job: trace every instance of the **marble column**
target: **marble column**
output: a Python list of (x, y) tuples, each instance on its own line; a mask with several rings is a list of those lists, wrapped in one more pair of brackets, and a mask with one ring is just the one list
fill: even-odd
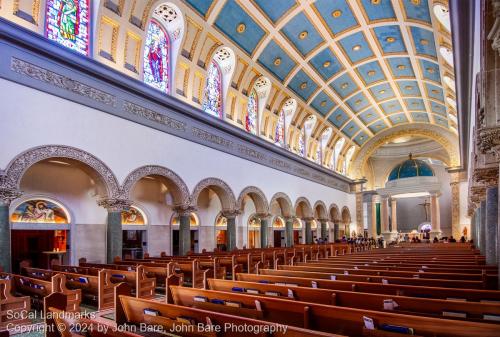
[(234, 250), (236, 247), (236, 213), (234, 212), (224, 212), (224, 216), (226, 217), (227, 221), (227, 239), (226, 237), (227, 243), (227, 250), (230, 251)]
[(9, 212), (9, 208), (12, 201), (13, 200), (21, 196), (21, 192), (15, 189), (9, 188), (0, 188), (0, 267), (2, 267), (5, 272), (11, 272), (11, 233)]
[(480, 250), (482, 255), (486, 255), (486, 210), (487, 212), (486, 205), (486, 200), (481, 201), (480, 225), (480, 229), (479, 233), (480, 239), (479, 237), (480, 245)]
[(285, 241), (286, 247), (292, 247), (294, 243), (293, 230), (293, 217), (286, 217), (285, 220)]
[(313, 218), (305, 218), (303, 219), (305, 222), (305, 243), (308, 244), (312, 244), (312, 229), (311, 231), (312, 222)]
[(320, 219), (320, 228), (321, 238), (324, 239), (328, 236), (327, 229), (328, 224), (327, 223), (328, 220), (326, 219)]
[(174, 209), (179, 216), (179, 255), (182, 256), (186, 255), (191, 249), (191, 236), (190, 221), (191, 213), (196, 210), (188, 207), (178, 208)]
[(382, 233), (390, 232), (389, 231), (389, 222), (388, 197), (382, 197), (381, 202), (381, 225)]
[(377, 196), (373, 196), (372, 199), (372, 205), (371, 212), (372, 210), (371, 227), (371, 235), (373, 238), (377, 237), (377, 206), (378, 200)]
[(497, 261), (497, 243), (498, 221), (498, 190), (497, 185), (493, 187), (488, 187), (486, 190), (486, 209), (485, 242), (486, 264), (495, 264)]
[(396, 233), (397, 233), (397, 200), (395, 199), (391, 199), (391, 214), (392, 224), (392, 228), (391, 232)]
[(130, 200), (110, 198), (98, 201), (99, 205), (107, 209), (108, 213), (107, 218), (106, 241), (106, 263), (113, 263), (115, 257), (119, 257), (121, 260), (123, 253), (123, 243), (122, 220), (121, 214), (123, 210), (125, 210), (129, 208), (132, 202)]
[(339, 240), (340, 240), (339, 233), (340, 235), (340, 227), (338, 221), (339, 220), (335, 220), (334, 225), (334, 241)]
[(441, 233), (440, 224), (440, 210), (439, 205), (438, 194), (436, 193), (432, 193), (431, 196), (431, 206), (430, 204), (431, 212), (431, 233), (430, 231), (431, 238), (430, 236), (431, 241), (436, 237), (440, 238), (442, 231)]
[(269, 215), (267, 214), (261, 214), (257, 216), (261, 219), (260, 226), (260, 234), (261, 248), (267, 248), (268, 246), (268, 240), (269, 220)]

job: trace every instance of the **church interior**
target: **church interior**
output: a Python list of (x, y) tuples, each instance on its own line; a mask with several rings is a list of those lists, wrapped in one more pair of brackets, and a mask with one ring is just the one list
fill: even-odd
[(499, 224), (500, 111), (500, 0), (0, 0), (0, 337), (275, 336), (343, 336), (396, 337), (406, 335), (437, 337), (500, 336), (500, 231)]

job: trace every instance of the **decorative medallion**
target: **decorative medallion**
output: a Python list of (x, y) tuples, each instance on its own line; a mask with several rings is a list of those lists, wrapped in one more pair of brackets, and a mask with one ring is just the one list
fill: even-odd
[(386, 42), (391, 43), (395, 42), (395, 38), (391, 36), (386, 38)]
[(371, 77), (375, 75), (376, 73), (376, 71), (372, 70), (371, 70), (367, 72), (367, 75)]
[(279, 66), (281, 63), (281, 59), (282, 58), (278, 57), (274, 60), (274, 65), (277, 66)]
[(326, 100), (324, 100), (320, 103), (321, 107), (325, 107), (327, 103)]
[(330, 66), (331, 64), (331, 62), (330, 61), (326, 61), (323, 63), (323, 67), (326, 68)]
[(336, 10), (332, 12), (332, 16), (335, 18), (337, 18), (341, 16), (342, 15), (342, 11), (340, 10)]
[(426, 46), (430, 43), (429, 42), (427, 39), (421, 39), (420, 42), (421, 45)]
[(352, 50), (355, 51), (359, 51), (361, 49), (361, 45), (356, 45), (352, 47)]
[(303, 90), (307, 88), (307, 82), (302, 82), (300, 86), (300, 90), (301, 89)]
[(302, 40), (304, 40), (306, 37), (307, 39), (308, 33), (307, 31), (302, 31), (299, 35), (299, 39)]
[(406, 66), (402, 64), (398, 65), (397, 68), (398, 70), (402, 70), (406, 69)]
[(241, 34), (241, 33), (245, 32), (246, 28), (246, 25), (244, 23), (240, 23), (237, 27), (237, 32)]

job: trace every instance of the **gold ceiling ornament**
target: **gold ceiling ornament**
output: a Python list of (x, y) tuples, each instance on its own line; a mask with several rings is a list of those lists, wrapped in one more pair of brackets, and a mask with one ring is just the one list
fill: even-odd
[(360, 138), (358, 139), (363, 140), (364, 138), (364, 136), (362, 135), (358, 137)]
[(439, 94), (440, 92), (438, 91), (440, 90), (434, 89), (430, 91), (434, 94)]
[(374, 5), (379, 5), (380, 4), (380, 0), (371, 0), (371, 3)]
[(336, 117), (336, 120), (339, 121), (342, 119), (342, 115), (340, 114), (339, 113)]
[(421, 45), (426, 46), (430, 43), (429, 42), (427, 39), (421, 39), (420, 42)]
[(404, 89), (409, 90), (413, 90), (413, 86), (409, 85), (408, 85), (404, 87), (406, 88)]
[(303, 39), (307, 38), (308, 34), (308, 31), (305, 30), (303, 31), (299, 34), (299, 39), (301, 40), (305, 40)]
[(360, 105), (362, 102), (362, 100), (360, 99), (356, 100), (355, 103), (356, 105)]
[(435, 70), (433, 67), (429, 67), (425, 69), (431, 74), (432, 74), (436, 71)]
[(307, 88), (307, 82), (302, 82), (300, 85), (300, 89), (304, 90), (305, 89)]
[(368, 113), (367, 116), (369, 118), (373, 116), (371, 113)]
[(279, 57), (275, 58), (275, 59), (273, 63), (275, 66), (279, 66), (281, 63), (281, 59), (282, 58)]
[(326, 61), (323, 63), (323, 67), (326, 68), (328, 68), (331, 64), (331, 62), (330, 61)]
[(354, 130), (354, 126), (350, 126), (348, 129), (349, 131), (353, 131)]
[(397, 40), (393, 37), (391, 36), (386, 38), (386, 42), (391, 43), (395, 42)]
[(402, 70), (406, 69), (406, 66), (402, 64), (399, 64), (397, 67), (398, 70)]
[(399, 121), (401, 120), (401, 117), (397, 116), (399, 117), (396, 117), (396, 120)]
[(320, 103), (321, 107), (325, 107), (327, 103), (326, 100), (324, 100)]
[(346, 82), (345, 82), (341, 84), (341, 89), (345, 89), (350, 85)]
[(342, 15), (342, 11), (340, 10), (336, 10), (332, 12), (332, 17), (337, 18), (341, 16)]
[(352, 49), (353, 51), (357, 51), (361, 50), (361, 45), (358, 44), (358, 45), (353, 46)]
[(411, 3), (416, 6), (419, 6), (421, 3), (421, 1), (419, 0), (411, 0)]
[(376, 73), (376, 71), (372, 70), (371, 70), (367, 72), (367, 75), (371, 77), (375, 75)]
[(384, 94), (385, 93), (385, 89), (384, 91), (383, 89), (379, 91), (380, 94)]
[(246, 25), (244, 23), (240, 23), (237, 27), (237, 32), (241, 34), (241, 33), (245, 32), (246, 28)]

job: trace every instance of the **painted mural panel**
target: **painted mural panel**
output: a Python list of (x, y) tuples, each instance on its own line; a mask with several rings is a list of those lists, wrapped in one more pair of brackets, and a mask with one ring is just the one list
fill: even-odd
[(20, 204), (11, 215), (11, 222), (32, 223), (47, 223), (68, 224), (70, 221), (66, 210), (60, 205), (47, 199), (30, 199)]

